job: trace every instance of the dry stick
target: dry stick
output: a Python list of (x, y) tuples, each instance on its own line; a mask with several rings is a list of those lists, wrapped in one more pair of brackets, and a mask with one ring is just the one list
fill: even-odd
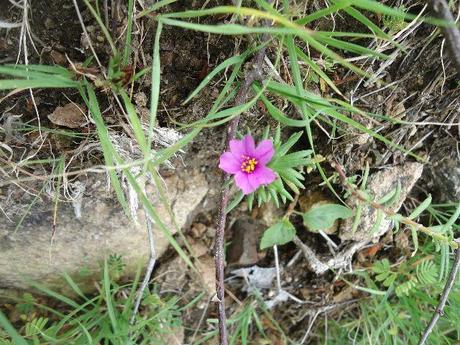
[[(219, 331), (220, 345), (227, 345), (228, 341), (226, 323), (225, 302), (224, 267), (225, 265), (224, 244), (226, 220), (226, 210), (230, 196), (230, 191), (229, 187), (230, 175), (224, 173), (222, 179), (221, 187), (219, 212), (215, 243), (216, 288), (216, 294), (218, 306)], [(250, 72), (246, 75), (243, 83), (241, 86), (235, 99), (235, 106), (243, 105), (245, 101), (250, 88), (253, 82), (262, 78), (262, 66), (266, 51), (266, 45), (258, 51), (255, 57), (253, 67)], [(226, 141), (228, 146), (229, 141), (235, 137), (240, 117), (238, 114), (230, 123), (227, 128), (227, 136)], [(262, 34), (262, 42), (268, 41), (269, 37), (267, 34)]]
[(457, 249), (456, 251), (454, 263), (443, 291), (441, 295), (439, 303), (431, 320), (424, 332), (420, 340), (419, 345), (424, 345), (430, 334), (434, 328), (439, 318), (443, 315), (443, 311), (447, 302), (450, 293), (456, 281), (456, 279), (460, 266), (460, 249)]
[(431, 8), (433, 15), (437, 18), (447, 22), (447, 26), (441, 27), (441, 30), (446, 41), (453, 63), (454, 63), (458, 73), (460, 73), (460, 31), (455, 24), (455, 20), (452, 14), (449, 9), (447, 2), (444, 0), (430, 0), (428, 2)]
[(156, 262), (156, 258), (155, 243), (154, 236), (152, 228), (152, 221), (149, 216), (147, 211), (145, 215), (148, 235), (148, 238), (150, 250), (150, 256), (148, 264), (144, 278), (142, 282), (141, 286), (138, 291), (134, 307), (132, 313), (130, 323), (132, 326), (135, 322), (135, 318), (138, 312), (139, 308), (144, 292), (148, 285)]

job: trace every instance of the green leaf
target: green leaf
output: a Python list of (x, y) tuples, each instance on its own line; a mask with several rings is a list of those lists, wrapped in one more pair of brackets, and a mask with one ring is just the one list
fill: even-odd
[(390, 272), (386, 271), (388, 272), (383, 272), (377, 275), (376, 275), (375, 279), (378, 281), (383, 281), (387, 279), (390, 274)]
[(310, 231), (315, 231), (330, 228), (338, 218), (345, 219), (350, 217), (354, 214), (350, 209), (344, 206), (336, 204), (323, 204), (325, 205), (320, 205), (313, 208), (309, 211), (303, 214), (303, 219), (304, 225), (308, 227)]
[(430, 193), (427, 198), (410, 214), (408, 218), (410, 219), (414, 219), (416, 218), (431, 205), (432, 198)]
[(293, 225), (287, 219), (283, 219), (265, 231), (262, 237), (260, 245), (260, 249), (264, 249), (270, 247), (274, 245), (281, 245), (285, 244), (289, 242), (295, 237), (296, 231)]
[(397, 277), (397, 274), (393, 273), (392, 273), (384, 280), (383, 285), (386, 287), (390, 287), (395, 281)]
[(375, 262), (372, 268), (373, 272), (375, 273), (379, 273), (388, 272), (390, 269), (390, 264), (389, 260), (385, 258), (385, 259)]

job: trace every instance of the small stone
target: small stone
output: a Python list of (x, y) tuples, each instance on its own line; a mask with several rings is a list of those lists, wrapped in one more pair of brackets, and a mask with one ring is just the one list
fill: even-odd
[(206, 236), (209, 238), (215, 238), (216, 233), (216, 229), (212, 227), (208, 227), (206, 231)]
[[(381, 170), (369, 176), (366, 189), (373, 196), (374, 200), (378, 200), (396, 189), (399, 183), (401, 190), (399, 194), (399, 198), (390, 205), (385, 207), (388, 211), (395, 212), (399, 210), (407, 196), (421, 175), (423, 170), (423, 165), (415, 162), (408, 162), (403, 165), (395, 166)], [(369, 205), (365, 204), (354, 195), (349, 200), (350, 205), (355, 209), (358, 205), (362, 205), (361, 219), (357, 228), (353, 230), (354, 217), (349, 218), (341, 222), (339, 236), (341, 240), (368, 241), (378, 238), (387, 232), (391, 228), (392, 221), (384, 217), (381, 221), (379, 227), (375, 230), (375, 225), (378, 219), (378, 211)]]
[(143, 92), (138, 92), (134, 94), (134, 100), (137, 106), (144, 107), (147, 105), (148, 99), (145, 93)]
[(184, 332), (185, 330), (183, 326), (179, 326), (177, 327), (162, 331), (161, 334), (161, 339), (156, 340), (161, 343), (171, 345), (183, 345), (184, 343), (185, 336)]
[(48, 119), (54, 124), (71, 128), (77, 128), (81, 127), (87, 123), (86, 112), (87, 111), (86, 106), (78, 104), (73, 103), (69, 103), (62, 107), (58, 107), (54, 110), (52, 114), (48, 115)]
[(460, 199), (460, 161), (457, 159), (451, 158), (447, 158), (434, 165), (430, 168), (429, 173), (432, 178), (433, 188), (432, 188), (436, 198), (441, 202), (458, 202)]
[(228, 260), (227, 260), (229, 267), (234, 266), (250, 266), (256, 264), (260, 258), (258, 253), (259, 241), (261, 234), (266, 228), (262, 223), (249, 217), (244, 217), (236, 221), (231, 228), (230, 232), (232, 233), (231, 243), (228, 250)]
[(44, 22), (44, 24), (45, 28), (49, 30), (54, 28), (56, 27), (55, 23), (53, 19), (49, 17), (47, 17)]
[(192, 240), (194, 239), (189, 239), (190, 245), (192, 249), (194, 255), (199, 258), (207, 253), (209, 249), (207, 245), (202, 241), (201, 240), (197, 241)]
[(261, 219), (267, 227), (267, 228), (273, 225), (279, 221), (282, 218), (284, 210), (281, 208), (277, 208), (275, 204), (271, 202), (262, 205), (259, 210), (260, 217)]
[(193, 225), (192, 223), (191, 233), (194, 238), (202, 238), (205, 233), (206, 231), (207, 233), (207, 226), (202, 223), (194, 223)]
[(67, 62), (65, 55), (56, 50), (52, 50), (50, 53), (50, 55), (54, 63), (58, 65), (65, 65)]
[(215, 295), (216, 289), (215, 282), (216, 272), (215, 267), (214, 258), (208, 255), (205, 255), (196, 262), (196, 266), (200, 273), (205, 287), (207, 291), (209, 296)]

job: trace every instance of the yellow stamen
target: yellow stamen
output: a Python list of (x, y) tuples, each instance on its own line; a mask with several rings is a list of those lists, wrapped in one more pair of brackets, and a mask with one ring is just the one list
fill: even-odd
[(249, 174), (253, 173), (258, 163), (258, 161), (254, 158), (244, 155), (242, 155), (242, 157), (244, 160), (241, 165), (241, 170)]

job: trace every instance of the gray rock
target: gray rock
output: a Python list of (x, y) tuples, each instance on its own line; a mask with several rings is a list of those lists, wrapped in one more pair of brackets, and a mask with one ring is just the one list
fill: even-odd
[[(375, 201), (380, 199), (396, 188), (399, 182), (401, 187), (401, 191), (399, 195), (399, 199), (395, 200), (392, 204), (386, 207), (389, 210), (395, 212), (399, 210), (407, 196), (421, 175), (423, 170), (423, 164), (412, 162), (408, 162), (401, 166), (395, 166), (387, 169), (381, 170), (369, 176), (366, 190), (372, 194)], [(353, 227), (354, 217), (346, 219), (341, 223), (339, 236), (342, 240), (365, 241), (380, 237), (390, 229), (391, 224), (391, 220), (383, 218), (378, 229), (373, 229), (378, 217), (376, 210), (369, 206), (363, 206), (360, 222), (355, 232), (353, 232)], [(359, 201), (353, 195), (350, 199), (350, 205), (356, 207), (357, 203), (363, 203)]]
[(441, 202), (456, 202), (460, 201), (460, 161), (457, 159), (451, 158), (447, 158), (436, 164), (430, 168), (430, 174), (431, 182), (433, 185), (433, 191), (437, 200)]
[[(0, 189), (0, 289), (30, 289), (29, 279), (59, 290), (63, 290), (61, 274), (65, 271), (78, 281), (89, 280), (100, 277), (101, 263), (110, 254), (121, 255), (126, 266), (126, 274), (131, 275), (146, 264), (149, 256), (148, 242), (143, 211), (138, 211), (138, 225), (125, 215), (113, 193), (107, 190), (107, 183), (104, 175), (90, 175), (86, 181), (79, 181), (87, 186), (79, 203), (60, 201), (57, 205), (56, 226), (53, 231), (54, 205), (54, 198), (42, 194), (42, 199), (32, 204), (34, 197), (13, 185)], [(194, 215), (195, 211), (208, 191), (208, 185), (203, 175), (194, 171), (188, 171), (164, 178), (167, 197), (178, 228), (185, 227)], [(171, 232), (176, 233), (168, 210), (160, 202), (156, 190), (153, 186), (146, 186), (147, 194), (152, 201), (159, 216)], [(154, 227), (157, 255), (161, 256), (168, 247), (168, 241), (159, 228)], [(17, 225), (25, 214), (26, 215), (17, 230)], [(94, 288), (93, 284), (85, 284), (89, 289)]]

